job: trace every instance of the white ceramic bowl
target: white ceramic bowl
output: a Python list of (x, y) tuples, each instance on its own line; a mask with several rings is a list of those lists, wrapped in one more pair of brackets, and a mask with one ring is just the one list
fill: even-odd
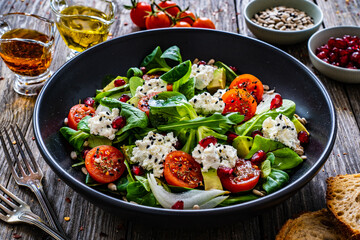
[(341, 82), (352, 83), (360, 83), (360, 69), (349, 69), (341, 67), (334, 66), (325, 62), (318, 58), (315, 54), (316, 48), (326, 44), (330, 37), (342, 37), (345, 35), (357, 36), (360, 37), (360, 27), (354, 26), (341, 26), (337, 27), (329, 28), (323, 30), (316, 33), (310, 38), (308, 42), (308, 46), (309, 56), (312, 63), (315, 67), (319, 71), (326, 76), (330, 78)]
[[(247, 5), (244, 10), (244, 16), (247, 26), (252, 33), (258, 38), (267, 42), (274, 44), (283, 45), (287, 45), (294, 44), (305, 41), (314, 33), (319, 29), (323, 20), (323, 14), (320, 8), (315, 4), (307, 0), (254, 0)], [(291, 7), (303, 11), (308, 15), (313, 18), (314, 22), (314, 26), (302, 30), (290, 31), (286, 31), (270, 29), (259, 25), (251, 21), (251, 20), (255, 14), (268, 8), (276, 7), (277, 6), (282, 6)]]

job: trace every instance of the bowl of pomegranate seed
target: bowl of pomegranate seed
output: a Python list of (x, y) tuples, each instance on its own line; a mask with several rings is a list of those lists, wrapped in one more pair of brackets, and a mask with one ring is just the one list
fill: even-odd
[(323, 14), (320, 8), (311, 1), (305, 0), (299, 0), (295, 1), (291, 0), (256, 0), (251, 2), (244, 8), (244, 16), (246, 24), (249, 29), (257, 38), (270, 43), (278, 45), (287, 45), (299, 43), (305, 41), (320, 28), (323, 18)]
[(318, 32), (311, 37), (308, 42), (308, 48), (310, 60), (317, 70), (329, 78), (342, 82), (351, 83), (360, 83), (360, 27), (356, 26), (342, 26), (338, 27), (328, 28)]

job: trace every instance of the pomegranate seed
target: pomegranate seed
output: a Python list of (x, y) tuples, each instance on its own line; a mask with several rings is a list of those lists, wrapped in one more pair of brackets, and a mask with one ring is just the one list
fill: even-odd
[(229, 131), (227, 133), (226, 131), (227, 138), (227, 142), (232, 143), (236, 137), (240, 136), (239, 135), (233, 132)]
[(340, 59), (340, 65), (342, 66), (346, 66), (348, 64), (349, 60), (349, 59), (348, 55), (343, 55), (345, 56), (341, 56)]
[(114, 82), (114, 86), (117, 87), (119, 87), (125, 85), (126, 83), (124, 79), (116, 79)]
[(86, 148), (88, 149), (84, 149), (82, 152), (82, 156), (85, 161), (85, 159), (87, 154), (90, 150), (90, 148)]
[(118, 99), (118, 100), (122, 102), (127, 102), (130, 98), (128, 95), (124, 94)]
[(140, 176), (144, 174), (144, 169), (140, 166), (134, 165), (131, 170), (134, 175)]
[(347, 43), (344, 39), (340, 38), (336, 38), (335, 41), (334, 46), (340, 49), (344, 49), (347, 48)]
[(147, 73), (145, 72), (147, 72), (145, 67), (140, 67), (141, 72), (142, 70), (143, 75)]
[(327, 58), (327, 54), (323, 51), (322, 51), (318, 53), (317, 56), (318, 58), (323, 59)]
[(112, 127), (115, 129), (119, 129), (123, 128), (126, 124), (126, 118), (122, 116), (119, 116), (115, 118), (112, 123)]
[(333, 48), (335, 45), (335, 39), (336, 38), (332, 37), (328, 40), (327, 46), (328, 44), (329, 48)]
[(205, 148), (211, 143), (213, 143), (214, 146), (217, 142), (217, 139), (213, 136), (209, 136), (207, 137), (206, 137), (203, 139), (199, 141), (200, 147), (201, 145), (204, 149)]
[(281, 95), (277, 94), (272, 100), (270, 106), (271, 111), (273, 109), (278, 108), (282, 106), (283, 102)]
[(331, 53), (330, 53), (329, 57), (329, 61), (334, 62), (338, 61), (337, 60), (337, 54), (333, 52)]
[(184, 209), (184, 202), (181, 200), (178, 201), (170, 208), (175, 209)]
[(93, 98), (89, 97), (88, 97), (84, 100), (84, 104), (85, 104), (89, 106), (93, 107), (95, 102)]
[(208, 64), (204, 61), (202, 60), (197, 63), (199, 65), (204, 65)]
[(229, 66), (229, 67), (232, 71), (236, 73), (238, 71), (236, 67), (232, 66)]
[(354, 63), (360, 64), (360, 52), (356, 51), (357, 52), (353, 52), (350, 59), (352, 59), (350, 60)]
[(227, 176), (232, 174), (234, 170), (233, 168), (221, 167), (219, 167), (217, 173), (219, 174), (217, 175), (223, 176)]
[(253, 155), (250, 160), (252, 164), (257, 165), (258, 165), (266, 159), (266, 153), (262, 150), (260, 150), (255, 153)]
[(174, 149), (180, 150), (182, 146), (180, 142), (181, 141), (176, 141), (176, 142), (173, 146), (176, 148)]
[(256, 130), (252, 132), (251, 135), (252, 138), (255, 138), (256, 134), (257, 135), (263, 136), (263, 134), (260, 130)]
[(300, 131), (298, 134), (298, 138), (300, 142), (301, 145), (303, 146), (309, 143), (309, 136), (307, 132), (305, 131)]

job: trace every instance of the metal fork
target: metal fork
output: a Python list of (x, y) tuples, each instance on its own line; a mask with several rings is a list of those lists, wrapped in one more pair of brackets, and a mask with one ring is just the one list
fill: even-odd
[(64, 237), (56, 230), (50, 227), (46, 224), (44, 222), (40, 217), (33, 213), (28, 205), (0, 184), (0, 190), (8, 196), (6, 198), (1, 192), (0, 199), (6, 204), (0, 203), (0, 209), (3, 211), (0, 211), (0, 219), (8, 223), (18, 223), (22, 222), (37, 226), (38, 227), (47, 233), (52, 237), (57, 240), (68, 240), (68, 238)]
[[(25, 155), (24, 151), (22, 150), (21, 145), (13, 126), (9, 126), (12, 132), (15, 140), (15, 142), (12, 142), (8, 133), (4, 127), (3, 131), (4, 131), (17, 166), (17, 167), (21, 174), (21, 176), (18, 175), (16, 170), (15, 165), (11, 158), (6, 146), (3, 136), (0, 131), (0, 138), (7, 161), (11, 169), (14, 178), (17, 184), (29, 187), (33, 191), (37, 198), (47, 219), (50, 226), (59, 230), (59, 231), (64, 237), (66, 234), (58, 220), (55, 213), (50, 204), (43, 190), (43, 187), (41, 183), (43, 177), (43, 173), (36, 162), (32, 153), (18, 125), (16, 125), (17, 132), (21, 139), (28, 155), (35, 169), (35, 172), (30, 165), (29, 159)], [(18, 156), (13, 145), (17, 145), (18, 149), (29, 174), (26, 174), (21, 164)]]

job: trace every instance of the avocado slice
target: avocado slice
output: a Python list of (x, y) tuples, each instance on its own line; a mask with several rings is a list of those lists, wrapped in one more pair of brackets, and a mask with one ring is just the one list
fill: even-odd
[(126, 102), (126, 103), (130, 104), (136, 107), (137, 106), (140, 99), (137, 97), (133, 97)]
[(232, 145), (233, 145), (233, 147), (237, 149), (237, 155), (241, 158), (245, 158), (245, 157), (250, 151), (251, 147), (253, 144), (253, 139), (252, 137), (244, 136), (239, 136), (235, 138)]
[(213, 94), (219, 89), (224, 89), (226, 86), (226, 76), (225, 69), (223, 68), (219, 68), (214, 71), (214, 77), (212, 81), (211, 81), (207, 87), (207, 90), (212, 94)]
[(223, 190), (223, 188), (220, 179), (217, 174), (217, 171), (218, 170), (210, 168), (207, 172), (202, 172), (202, 174), (204, 182), (205, 190), (215, 189), (222, 190)]
[(115, 88), (114, 82), (116, 81), (114, 80), (121, 79), (125, 80), (126, 84), (128, 81), (129, 80), (125, 77), (117, 76), (115, 79), (110, 82), (107, 86), (103, 88), (103, 92), (109, 91), (110, 90), (114, 88)]
[(290, 120), (294, 123), (297, 133), (299, 133), (301, 131), (306, 131), (309, 136), (310, 134), (304, 125), (295, 117), (294, 117)]

